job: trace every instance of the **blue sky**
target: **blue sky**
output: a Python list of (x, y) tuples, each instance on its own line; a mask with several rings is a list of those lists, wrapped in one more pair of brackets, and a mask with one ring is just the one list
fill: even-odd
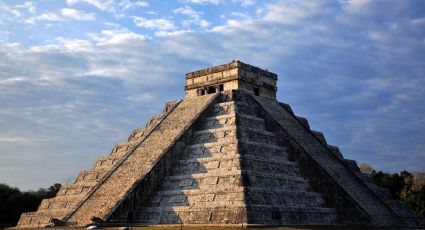
[(278, 99), (291, 105), (297, 114), (308, 118), (313, 129), (323, 132), (330, 144), (338, 145), (346, 158), (368, 163), (378, 170), (397, 172), (401, 170), (425, 171), (425, 0), (401, 0), (304, 1), (296, 0), (269, 1), (247, 0), (192, 0), (170, 1), (67, 0), (13, 1), (0, 0), (0, 181), (24, 189), (35, 189), (56, 183), (72, 182), (80, 170), (90, 168), (98, 156), (107, 154), (115, 144), (126, 139), (133, 129), (143, 127), (150, 116), (161, 112), (164, 102), (184, 98), (184, 73), (237, 59), (279, 74)]

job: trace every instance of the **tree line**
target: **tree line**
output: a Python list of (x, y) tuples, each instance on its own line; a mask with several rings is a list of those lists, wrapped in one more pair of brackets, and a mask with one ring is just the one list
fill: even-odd
[(409, 172), (404, 170), (399, 173), (386, 173), (381, 171), (377, 171), (367, 164), (364, 163), (359, 165), (360, 170), (364, 173), (371, 174), (374, 179), (379, 186), (388, 189), (391, 194), (394, 198), (403, 202), (407, 205), (419, 215), (425, 216), (425, 185), (424, 181), (425, 173), (416, 173), (417, 177), (421, 176), (421, 181), (415, 179), (413, 174)]
[(0, 227), (5, 226), (15, 226), (19, 220), (20, 216), (23, 212), (29, 212), (36, 211), (42, 199), (54, 197), (59, 190), (62, 184), (57, 183), (53, 185), (46, 189), (42, 188), (35, 191), (21, 191), (17, 188), (13, 187), (3, 183), (0, 183)]

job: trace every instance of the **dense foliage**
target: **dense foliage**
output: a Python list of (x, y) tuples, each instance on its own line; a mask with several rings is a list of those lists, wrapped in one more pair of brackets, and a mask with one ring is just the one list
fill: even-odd
[(379, 186), (383, 187), (388, 189), (394, 198), (405, 202), (409, 206), (417, 213), (421, 215), (425, 215), (425, 185), (415, 185), (413, 175), (407, 171), (403, 171), (398, 174), (398, 173), (391, 174), (382, 172), (381, 171), (377, 172), (373, 169), (372, 175)]
[(423, 216), (425, 216), (425, 185), (422, 185), (421, 187), (417, 189), (413, 189), (407, 192), (405, 196), (402, 198), (406, 203), (407, 204), (419, 214)]
[(379, 172), (373, 171), (372, 174), (375, 180), (379, 186), (383, 187), (388, 188), (388, 189), (394, 198), (399, 199), (408, 191), (410, 191), (413, 184), (413, 177), (409, 172), (405, 171), (400, 172), (400, 174), (397, 173), (391, 174), (380, 171)]
[(47, 189), (39, 189), (36, 191), (30, 191), (22, 192), (17, 188), (13, 188), (6, 184), (0, 183), (0, 226), (15, 226), (22, 212), (27, 212), (36, 211), (38, 206), (42, 199), (54, 197), (57, 192), (60, 188), (61, 184), (55, 184)]

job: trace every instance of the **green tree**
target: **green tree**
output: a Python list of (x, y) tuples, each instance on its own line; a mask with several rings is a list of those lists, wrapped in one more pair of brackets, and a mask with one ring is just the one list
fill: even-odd
[(60, 188), (61, 184), (55, 184), (47, 189), (40, 189), (36, 191), (30, 191), (22, 192), (17, 188), (11, 187), (6, 184), (0, 183), (0, 225), (4, 225), (15, 226), (22, 212), (27, 212), (36, 211), (42, 199), (54, 197)]
[(409, 206), (417, 213), (423, 216), (425, 215), (425, 185), (422, 185), (421, 187), (417, 189), (413, 189), (409, 191), (408, 190), (403, 198), (402, 196), (402, 200)]
[[(400, 199), (400, 197), (403, 191), (406, 187), (406, 183), (405, 180), (409, 178), (412, 178), (412, 176), (409, 172), (405, 171), (404, 171), (399, 174), (396, 173), (392, 174), (385, 173), (381, 171), (377, 172), (373, 170), (372, 174), (375, 180), (379, 186), (389, 189), (390, 192), (392, 196), (396, 199)], [(411, 183), (409, 186), (411, 187)]]

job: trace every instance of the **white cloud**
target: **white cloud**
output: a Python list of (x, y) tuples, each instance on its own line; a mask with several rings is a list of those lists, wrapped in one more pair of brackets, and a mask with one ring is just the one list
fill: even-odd
[(128, 44), (129, 42), (140, 41), (144, 41), (146, 40), (145, 36), (132, 32), (131, 32), (124, 30), (105, 30), (100, 33), (104, 36), (99, 40), (98, 39), (99, 44)]
[(146, 1), (142, 1), (122, 0), (118, 1), (114, 0), (68, 0), (66, 1), (68, 5), (73, 5), (79, 3), (85, 3), (93, 6), (103, 11), (107, 12), (112, 13), (115, 17), (120, 18), (126, 17), (125, 11), (131, 10), (142, 7), (148, 7), (149, 3)]
[(188, 3), (199, 4), (213, 4), (218, 5), (220, 3), (224, 2), (224, 0), (186, 0), (184, 1)]
[(32, 14), (36, 13), (37, 9), (36, 4), (33, 2), (30, 1), (26, 2), (22, 3), (24, 4), (16, 5), (16, 8), (21, 8), (25, 9)]
[(56, 40), (60, 42), (63, 47), (67, 50), (71, 52), (78, 52), (80, 53), (85, 52), (89, 52), (93, 51), (93, 45), (89, 41), (80, 39), (75, 39), (71, 40), (60, 37), (56, 39)]
[(118, 3), (118, 4), (124, 11), (133, 9), (141, 7), (148, 7), (149, 5), (150, 4), (146, 1), (136, 1), (136, 2), (128, 0), (123, 0)]
[(231, 0), (234, 2), (238, 3), (242, 6), (246, 7), (255, 5), (257, 1), (255, 0)]
[(266, 8), (266, 14), (264, 20), (276, 23), (289, 24), (293, 24), (298, 23), (306, 19), (310, 18), (319, 13), (318, 9), (321, 9), (320, 3), (313, 1), (301, 1), (294, 3), (291, 1), (286, 1), (284, 2), (282, 1), (277, 4), (269, 4)]
[(188, 16), (191, 19), (187, 20), (183, 20), (183, 26), (188, 27), (190, 27), (191, 24), (197, 25), (203, 27), (208, 27), (211, 23), (208, 21), (203, 19), (201, 16), (204, 13), (202, 12), (196, 11), (192, 9), (192, 8), (188, 6), (183, 6), (185, 7), (176, 8), (178, 9), (173, 10), (173, 13), (178, 14), (180, 14)]
[(103, 11), (107, 11), (111, 12), (115, 10), (114, 7), (114, 0), (102, 0), (104, 1), (98, 0), (68, 0), (66, 1), (68, 5), (73, 5), (77, 3), (86, 3), (90, 5), (94, 6), (99, 9)]
[(55, 13), (48, 12), (37, 16), (33, 16), (25, 20), (25, 23), (30, 24), (36, 24), (37, 22), (44, 21), (48, 21), (52, 22), (63, 21), (63, 18)]
[[(16, 17), (20, 17), (21, 15), (22, 14), (18, 11), (20, 10), (15, 9), (15, 8), (5, 4), (2, 2), (0, 2), (0, 12), (2, 12), (2, 11), (7, 14), (10, 14)], [(0, 18), (1, 20), (1, 15)]]
[(95, 20), (96, 14), (94, 13), (88, 13), (74, 9), (68, 8), (62, 8), (61, 11), (62, 16), (73, 19), (78, 20)]
[(234, 16), (235, 16), (243, 20), (250, 20), (251, 18), (251, 16), (250, 15), (239, 12), (232, 12), (231, 15)]
[(144, 28), (150, 29), (157, 30), (167, 31), (176, 29), (176, 27), (172, 21), (165, 19), (148, 19), (141, 17), (134, 17), (134, 23), (138, 26)]
[(158, 31), (154, 34), (159, 37), (172, 36), (180, 35), (185, 34), (191, 33), (194, 31), (190, 30), (178, 30), (174, 31), (170, 31), (172, 32), (166, 31)]

